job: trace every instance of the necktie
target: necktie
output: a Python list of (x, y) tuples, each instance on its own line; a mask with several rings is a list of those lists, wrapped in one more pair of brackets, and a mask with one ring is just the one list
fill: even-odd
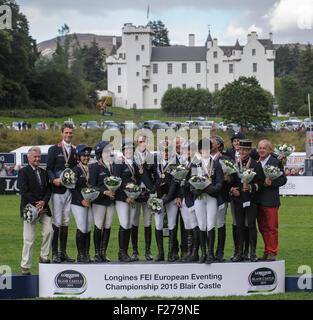
[(38, 181), (40, 185), (41, 186), (42, 186), (41, 177), (40, 176), (39, 169), (37, 168), (35, 168), (35, 173)]

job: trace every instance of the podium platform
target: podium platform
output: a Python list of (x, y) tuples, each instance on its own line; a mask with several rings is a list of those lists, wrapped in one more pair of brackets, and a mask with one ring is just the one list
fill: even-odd
[(39, 264), (39, 297), (45, 297), (72, 296), (84, 298), (137, 298), (145, 296), (164, 297), (194, 297), (215, 296), (263, 294), (285, 293), (285, 260), (271, 262), (247, 262), (235, 263), (231, 262), (207, 264), (191, 263), (170, 263), (164, 262), (160, 263), (143, 261), (128, 263), (121, 263), (115, 262), (95, 264)]

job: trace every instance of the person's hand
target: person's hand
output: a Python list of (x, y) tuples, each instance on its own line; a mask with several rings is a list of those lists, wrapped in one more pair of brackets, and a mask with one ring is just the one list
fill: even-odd
[(42, 211), (45, 204), (46, 203), (42, 200), (40, 201), (38, 201), (34, 204), (36, 204), (36, 207), (40, 213)]
[(88, 201), (84, 200), (81, 201), (81, 202), (83, 206), (89, 208), (90, 207), (90, 203)]
[(230, 176), (226, 174), (224, 174), (224, 181), (229, 182), (230, 182)]
[(182, 202), (181, 198), (177, 198), (176, 203), (176, 204), (180, 209), (182, 206)]
[(126, 199), (126, 203), (130, 204), (134, 203), (134, 199), (128, 198)]
[(53, 180), (53, 184), (59, 187), (59, 186), (63, 185), (61, 183), (61, 179), (59, 178), (57, 178)]
[(272, 180), (271, 180), (268, 178), (265, 179), (265, 183), (267, 186), (271, 186), (272, 184)]
[(240, 196), (240, 192), (239, 189), (238, 191), (239, 187), (233, 187), (231, 190), (232, 194), (237, 197)]
[(103, 192), (105, 193), (104, 194), (109, 197), (112, 198), (116, 197), (115, 196), (115, 192), (111, 190), (107, 190)]

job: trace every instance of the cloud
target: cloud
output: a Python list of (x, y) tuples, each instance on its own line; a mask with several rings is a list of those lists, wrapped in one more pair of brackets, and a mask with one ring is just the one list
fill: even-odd
[(245, 28), (241, 26), (236, 26), (234, 22), (230, 22), (227, 27), (225, 32), (223, 36), (223, 40), (227, 43), (233, 43), (238, 39), (240, 43), (246, 43), (247, 39), (247, 35), (253, 31), (257, 32), (258, 36), (262, 38), (263, 33), (263, 29), (260, 27), (258, 27), (254, 24), (250, 25), (249, 27)]
[(313, 0), (300, 0), (296, 1), (292, 0), (281, 0), (275, 4), (265, 17), (269, 22), (271, 26), (273, 31), (276, 32), (296, 29), (305, 30), (309, 30), (313, 28)]

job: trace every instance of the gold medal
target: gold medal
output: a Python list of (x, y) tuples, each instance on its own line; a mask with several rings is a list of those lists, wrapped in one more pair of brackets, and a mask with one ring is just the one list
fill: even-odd
[(140, 168), (139, 173), (142, 174), (143, 174), (143, 170), (144, 169)]
[(165, 174), (163, 173), (162, 172), (161, 178), (164, 179), (165, 178)]

